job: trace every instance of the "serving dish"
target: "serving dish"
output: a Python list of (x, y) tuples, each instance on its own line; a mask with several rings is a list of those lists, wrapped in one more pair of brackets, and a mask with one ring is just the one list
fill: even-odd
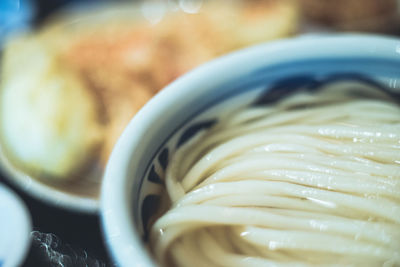
[(168, 163), (170, 153), (193, 136), (201, 129), (209, 127), (215, 123), (220, 115), (239, 107), (271, 99), (271, 91), (283, 96), (288, 91), (301, 87), (317, 88), (325, 84), (344, 80), (370, 84), (389, 88), (394, 92), (399, 92), (400, 64), (400, 39), (381, 36), (353, 34), (339, 34), (337, 35), (305, 36), (251, 47), (214, 60), (185, 75), (167, 87), (146, 104), (132, 120), (120, 138), (112, 153), (106, 168), (105, 179), (102, 188), (101, 206), (102, 224), (107, 245), (119, 266), (128, 266), (134, 263), (141, 266), (156, 266), (155, 262), (147, 249), (147, 242), (149, 226), (153, 216), (162, 208), (163, 175)]
[[(182, 8), (172, 2), (153, 4), (124, 3), (78, 4), (57, 13), (39, 28), (11, 39), (6, 45), (2, 60), (2, 75), (0, 95), (0, 164), (12, 182), (29, 194), (49, 204), (62, 208), (85, 213), (97, 213), (102, 174), (112, 148), (123, 128), (140, 107), (164, 86), (189, 69), (219, 54), (249, 44), (293, 34), (297, 26), (297, 9), (287, 1), (261, 3), (260, 7), (251, 5), (233, 5), (223, 13), (218, 13), (221, 7), (210, 1), (204, 4), (200, 10), (185, 10), (185, 4)], [(270, 31), (264, 31), (264, 26), (274, 24)], [(259, 10), (255, 16), (251, 11), (255, 9)], [(177, 31), (178, 25), (186, 25)]]

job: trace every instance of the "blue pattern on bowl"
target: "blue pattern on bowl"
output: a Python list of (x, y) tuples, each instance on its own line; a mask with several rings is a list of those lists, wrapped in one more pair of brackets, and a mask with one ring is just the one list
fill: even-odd
[[(236, 91), (228, 87), (217, 94), (225, 93), (224, 97), (219, 97), (208, 103), (206, 107), (201, 108), (193, 115), (185, 120), (182, 125), (176, 128), (162, 144), (156, 153), (152, 157), (153, 159), (146, 169), (146, 174), (138, 191), (142, 193), (136, 197), (140, 199), (138, 207), (134, 212), (140, 212), (141, 216), (141, 225), (136, 225), (140, 234), (142, 234), (144, 242), (148, 239), (149, 222), (153, 214), (160, 211), (163, 191), (164, 191), (164, 173), (168, 164), (168, 159), (173, 152), (196, 135), (197, 132), (211, 127), (219, 120), (214, 116), (204, 118), (204, 113), (218, 104), (223, 104), (228, 99), (235, 97), (240, 97), (239, 93), (247, 93), (253, 91), (257, 92), (251, 101), (244, 102), (242, 106), (249, 105), (267, 105), (294, 93), (299, 89), (303, 89), (313, 91), (317, 90), (326, 84), (347, 81), (354, 81), (376, 87), (388, 93), (400, 103), (400, 92), (395, 92), (389, 89), (383, 83), (387, 77), (377, 75), (372, 79), (365, 73), (357, 72), (351, 71), (352, 72), (330, 73), (327, 75), (309, 75), (306, 71), (302, 71), (297, 75), (293, 75), (283, 78), (276, 76), (272, 79), (268, 79), (265, 74), (262, 80), (258, 71), (249, 76), (248, 82), (249, 86), (241, 84)], [(388, 73), (386, 69), (383, 73)]]
[(203, 130), (207, 129), (213, 126), (217, 121), (216, 119), (210, 119), (212, 120), (208, 120), (199, 122), (193, 124), (184, 131), (181, 135), (176, 146), (176, 149), (183, 145), (184, 144), (192, 138), (199, 132)]
[(160, 153), (158, 157), (158, 161), (160, 165), (161, 165), (164, 170), (165, 170), (168, 164), (169, 152), (170, 151), (166, 148), (164, 148)]
[[(380, 36), (353, 34), (333, 34), (314, 38), (300, 36), (292, 39), (262, 44), (241, 50), (209, 62), (178, 79), (161, 92), (148, 103), (143, 108), (132, 120), (117, 143), (108, 163), (102, 188), (102, 220), (107, 244), (119, 265), (130, 266), (134, 263), (143, 266), (157, 266), (153, 256), (148, 253), (147, 246), (140, 237), (144, 237), (155, 217), (153, 213), (158, 209), (163, 210), (168, 202), (165, 195), (160, 194), (164, 187), (163, 182), (165, 170), (184, 131), (195, 124), (218, 119), (217, 113), (211, 114), (212, 110), (226, 99), (235, 100), (238, 106), (257, 105), (257, 101), (262, 102), (259, 98), (280, 81), (290, 78), (308, 77), (318, 87), (319, 82), (333, 77), (339, 72), (343, 74), (355, 74), (375, 80), (377, 83), (400, 90), (400, 44), (398, 38)], [(149, 180), (150, 170), (152, 178), (156, 183)]]

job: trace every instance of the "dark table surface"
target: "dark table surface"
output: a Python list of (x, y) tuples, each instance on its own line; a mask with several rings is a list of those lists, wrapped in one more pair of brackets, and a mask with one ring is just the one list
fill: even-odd
[(57, 267), (62, 266), (66, 267), (95, 266), (114, 266), (111, 261), (102, 236), (100, 215), (90, 215), (68, 211), (53, 207), (33, 198), (17, 188), (4, 177), (5, 174), (0, 172), (0, 183), (4, 184), (16, 192), (25, 203), (29, 210), (32, 221), (31, 244), (30, 250), (22, 267)]

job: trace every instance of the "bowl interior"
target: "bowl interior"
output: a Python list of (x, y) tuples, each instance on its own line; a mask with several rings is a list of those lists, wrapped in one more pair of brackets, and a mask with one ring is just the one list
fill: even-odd
[(218, 59), (199, 68), (181, 78), (162, 91), (139, 112), (127, 127), (114, 149), (107, 167), (102, 190), (102, 212), (106, 238), (113, 254), (121, 266), (128, 266), (132, 261), (139, 262), (144, 266), (154, 266), (152, 258), (145, 249), (148, 238), (149, 228), (154, 218), (160, 214), (169, 203), (164, 194), (164, 174), (173, 152), (194, 137), (198, 132), (213, 126), (223, 115), (241, 107), (252, 105), (267, 105), (299, 89), (315, 90), (329, 83), (347, 83), (353, 86), (364, 84), (393, 92), (393, 96), (398, 98), (400, 89), (400, 59), (397, 49), (399, 40), (364, 37), (342, 36), (337, 39), (330, 37), (318, 39), (314, 49), (313, 40), (305, 39), (255, 47)]
[[(328, 84), (341, 83), (351, 86), (365, 85), (377, 87), (382, 90), (393, 89), (393, 96), (400, 99), (400, 95), (396, 95), (399, 85), (395, 89), (394, 81), (398, 81), (396, 74), (395, 66), (390, 64), (376, 60), (359, 59), (355, 62), (346, 62), (348, 60), (330, 59), (315, 61), (306, 61), (256, 70), (244, 79), (227, 84), (217, 89), (210, 94), (203, 95), (202, 103), (192, 104), (190, 109), (184, 106), (179, 108), (184, 111), (173, 121), (166, 121), (164, 129), (151, 138), (154, 147), (153, 151), (148, 150), (143, 156), (141, 167), (128, 171), (131, 175), (130, 180), (135, 182), (129, 186), (131, 190), (130, 208), (132, 219), (132, 223), (143, 242), (147, 242), (149, 229), (152, 219), (164, 211), (169, 201), (165, 197), (164, 174), (170, 158), (173, 153), (198, 133), (214, 125), (226, 114), (236, 109), (251, 105), (267, 105), (300, 89), (314, 91)], [(372, 66), (366, 70), (365, 66)]]

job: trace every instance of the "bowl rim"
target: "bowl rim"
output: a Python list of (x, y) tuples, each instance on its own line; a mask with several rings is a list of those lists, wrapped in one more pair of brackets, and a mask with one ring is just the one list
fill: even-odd
[[(185, 74), (163, 89), (148, 102), (132, 119), (123, 132), (113, 149), (105, 170), (101, 191), (100, 207), (102, 228), (105, 242), (113, 258), (119, 266), (131, 266), (134, 262), (136, 266), (156, 266), (154, 260), (147, 256), (148, 252), (143, 246), (141, 238), (132, 225), (128, 193), (126, 182), (126, 176), (132, 156), (140, 156), (140, 151), (136, 151), (136, 147), (140, 144), (142, 138), (151, 128), (153, 120), (160, 116), (176, 101), (193, 89), (193, 85), (205, 80), (223, 79), (221, 72), (229, 72), (228, 76), (243, 73), (259, 67), (298, 60), (324, 58), (335, 56), (347, 58), (356, 57), (371, 57), (398, 61), (400, 65), (400, 38), (378, 35), (354, 33), (340, 33), (338, 34), (309, 34), (301, 35), (291, 38), (260, 44), (239, 50), (210, 61)], [(268, 58), (262, 56), (268, 54)]]
[(58, 189), (38, 180), (37, 179), (21, 170), (18, 170), (5, 155), (0, 145), (0, 169), (4, 171), (4, 178), (11, 183), (15, 185), (29, 195), (42, 202), (55, 207), (60, 208), (74, 212), (89, 214), (96, 214), (99, 210), (99, 200), (91, 197), (87, 197), (71, 194)]

